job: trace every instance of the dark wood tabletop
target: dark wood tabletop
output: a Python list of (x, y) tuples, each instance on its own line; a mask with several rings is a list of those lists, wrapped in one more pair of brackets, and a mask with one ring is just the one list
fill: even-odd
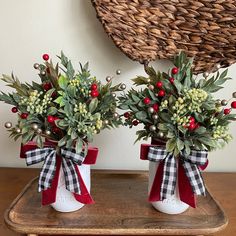
[[(225, 230), (215, 235), (220, 235), (224, 236), (229, 235), (236, 235), (236, 189), (235, 191), (236, 183), (236, 173), (204, 173), (205, 182), (208, 188), (215, 198), (220, 204), (223, 208), (229, 219), (229, 224)], [(0, 168), (0, 212), (1, 216), (0, 233), (1, 236), (14, 236), (21, 235), (9, 230), (5, 225), (3, 219), (4, 212), (21, 191), (24, 187), (32, 178), (36, 177), (39, 171), (38, 169), (22, 168)]]

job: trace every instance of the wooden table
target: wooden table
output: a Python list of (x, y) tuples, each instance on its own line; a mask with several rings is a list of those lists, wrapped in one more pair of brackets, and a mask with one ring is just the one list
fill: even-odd
[[(208, 187), (214, 195), (214, 196), (223, 207), (227, 214), (229, 218), (229, 223), (228, 227), (217, 235), (236, 235), (236, 194), (235, 190), (236, 182), (236, 174), (214, 173), (206, 173), (204, 176)], [(0, 168), (0, 189), (1, 193), (0, 204), (0, 212), (3, 220), (3, 215), (4, 211), (10, 204), (14, 198), (15, 198), (25, 185), (28, 182), (37, 175), (38, 171), (37, 169), (22, 169), (16, 168), (12, 169), (8, 168)], [(7, 229), (2, 220), (0, 226), (0, 236), (8, 236), (19, 235)]]

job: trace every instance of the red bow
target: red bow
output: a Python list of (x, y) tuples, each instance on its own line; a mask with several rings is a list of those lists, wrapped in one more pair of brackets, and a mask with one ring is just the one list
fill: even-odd
[[(185, 171), (180, 160), (179, 159), (178, 166), (178, 178), (179, 192), (180, 200), (184, 202), (194, 208), (196, 207), (196, 197), (193, 191), (188, 178), (185, 173)], [(161, 185), (163, 177), (164, 162), (160, 161), (159, 165), (156, 172), (151, 190), (149, 196), (149, 201), (151, 202), (156, 201), (160, 201), (160, 193)], [(141, 145), (140, 158), (142, 160), (148, 160), (148, 158), (147, 158), (150, 146), (158, 146), (158, 143), (157, 145), (153, 144), (149, 145), (150, 144), (143, 144)], [(203, 170), (207, 167), (208, 163), (208, 161), (205, 165), (199, 167), (202, 171)]]
[[(50, 188), (46, 190), (42, 191), (42, 205), (46, 205), (54, 203), (56, 200), (56, 192), (58, 184), (59, 174), (59, 173), (61, 166), (61, 158), (57, 155), (56, 168), (55, 175), (51, 184), (51, 188)], [(75, 165), (76, 172), (79, 180), (80, 186), (81, 194), (72, 193), (77, 201), (82, 203), (85, 204), (91, 204), (95, 203), (91, 196), (87, 189), (85, 184), (80, 173), (79, 169), (77, 165)], [(86, 164), (91, 165), (96, 163), (96, 159), (98, 154), (98, 149), (94, 147), (89, 147), (87, 156), (86, 156), (84, 161), (83, 164)], [(26, 152), (38, 148), (38, 147), (35, 142), (30, 142), (25, 145), (22, 145), (21, 148), (20, 157), (22, 158), (26, 158)], [(56, 144), (52, 142), (48, 141), (44, 142), (44, 147), (55, 147)]]

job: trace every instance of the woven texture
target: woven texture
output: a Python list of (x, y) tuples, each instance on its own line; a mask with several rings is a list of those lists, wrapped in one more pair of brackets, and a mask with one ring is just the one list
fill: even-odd
[(104, 27), (106, 32), (112, 39), (118, 48), (120, 48), (126, 55), (132, 59), (143, 63), (158, 59), (172, 59), (175, 54), (183, 50), (190, 56), (194, 56), (194, 73), (196, 74), (207, 71), (216, 71), (216, 64), (220, 64), (222, 67), (226, 67), (236, 62), (236, 0), (132, 0), (92, 0), (97, 12), (97, 15)]

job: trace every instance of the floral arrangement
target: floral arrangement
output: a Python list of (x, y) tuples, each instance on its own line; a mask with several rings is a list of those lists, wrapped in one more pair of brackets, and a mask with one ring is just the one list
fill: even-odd
[[(231, 110), (236, 108), (236, 100), (230, 102), (231, 107), (224, 107), (231, 101), (215, 99), (212, 94), (223, 88), (222, 85), (231, 78), (227, 77), (227, 70), (213, 74), (205, 73), (204, 78), (200, 79), (194, 78), (192, 71), (192, 59), (188, 57), (182, 52), (174, 58), (174, 67), (167, 73), (156, 71), (152, 67), (146, 66), (147, 77), (139, 76), (133, 79), (135, 85), (143, 87), (139, 91), (132, 89), (126, 93), (119, 97), (121, 109), (127, 110), (123, 115), (125, 119), (125, 125), (131, 128), (140, 124), (145, 126), (137, 132), (137, 140), (150, 138), (162, 140), (166, 143), (166, 150), (178, 156), (180, 152), (185, 151), (188, 156), (192, 148), (196, 150), (212, 150), (222, 146), (231, 140), (232, 136), (228, 132), (230, 123), (236, 119), (236, 114), (231, 114)], [(231, 97), (236, 98), (236, 91)]]
[(0, 100), (13, 106), (11, 110), (18, 115), (18, 124), (13, 128), (11, 122), (6, 122), (5, 125), (8, 129), (11, 137), (16, 140), (21, 137), (23, 145), (33, 140), (37, 143), (38, 147), (43, 148), (44, 138), (58, 142), (59, 147), (65, 146), (70, 147), (75, 146), (76, 153), (80, 153), (83, 149), (86, 157), (88, 142), (92, 141), (94, 135), (98, 133), (105, 128), (117, 127), (122, 122), (116, 110), (117, 104), (116, 92), (120, 91), (124, 89), (124, 84), (119, 84), (113, 87), (111, 79), (104, 85), (98, 80), (90, 75), (88, 68), (88, 63), (83, 66), (80, 63), (80, 71), (76, 72), (73, 67), (71, 62), (62, 52), (59, 58), (60, 62), (55, 65), (50, 61), (48, 53), (43, 55), (44, 63), (42, 64), (35, 63), (33, 67), (39, 71), (40, 82), (22, 83), (12, 74), (11, 76), (3, 75), (1, 79), (11, 87), (16, 91), (9, 93), (0, 92)]

